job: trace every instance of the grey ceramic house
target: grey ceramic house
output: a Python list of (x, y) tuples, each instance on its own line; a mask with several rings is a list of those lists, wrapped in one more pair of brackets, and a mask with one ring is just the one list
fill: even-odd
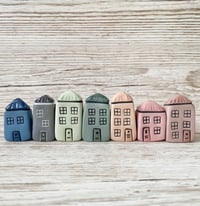
[(33, 132), (32, 136), (33, 140), (46, 142), (47, 141), (53, 141), (55, 138), (54, 130), (55, 124), (55, 104), (53, 99), (47, 95), (45, 95), (35, 100), (33, 107)]
[(91, 141), (98, 142), (102, 141), (102, 142), (111, 140), (110, 139), (110, 117), (109, 100), (108, 98), (101, 94), (98, 93), (88, 97), (84, 106), (83, 121), (83, 130), (82, 132), (83, 136), (83, 140), (91, 142)]

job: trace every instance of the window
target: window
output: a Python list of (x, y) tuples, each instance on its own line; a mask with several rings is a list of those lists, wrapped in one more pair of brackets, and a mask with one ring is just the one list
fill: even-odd
[(71, 124), (78, 124), (78, 117), (71, 117)]
[(49, 120), (42, 120), (42, 127), (49, 127)]
[(99, 123), (100, 121), (100, 125), (107, 125), (107, 118), (100, 118)]
[(114, 116), (121, 116), (121, 109), (119, 108), (114, 108)]
[(99, 112), (99, 116), (106, 116), (107, 114), (107, 109), (100, 109)]
[(121, 130), (119, 129), (114, 129), (114, 136), (117, 137), (121, 137)]
[(130, 116), (130, 114), (131, 110), (129, 109), (124, 109), (124, 116)]
[(43, 116), (43, 110), (36, 110), (36, 117), (38, 118), (42, 118)]
[(114, 125), (116, 126), (120, 126), (121, 124), (121, 119), (119, 118), (114, 118)]
[(191, 110), (184, 110), (184, 117), (189, 118), (191, 117)]
[(171, 129), (174, 130), (178, 129), (178, 122), (171, 122)]
[(94, 109), (88, 109), (88, 115), (91, 116), (95, 116), (96, 112), (96, 110)]
[(161, 133), (161, 127), (155, 127), (154, 130), (154, 134), (156, 135)]
[(172, 139), (179, 139), (179, 132), (172, 132)]
[(183, 128), (190, 128), (190, 121), (184, 121), (183, 124)]
[(67, 107), (59, 107), (59, 113), (62, 114), (67, 114)]
[(59, 124), (66, 124), (66, 117), (59, 117)]
[(130, 125), (130, 118), (124, 118), (123, 122), (124, 126), (129, 125)]
[(179, 110), (172, 110), (171, 113), (171, 117), (174, 118), (178, 118), (179, 116)]
[(154, 119), (154, 124), (160, 124), (161, 122), (161, 117), (159, 116), (155, 116)]
[(14, 123), (14, 118), (12, 117), (8, 117), (7, 120), (7, 125), (13, 125)]
[(95, 125), (95, 118), (88, 118), (88, 125)]
[(143, 124), (150, 124), (150, 117), (148, 116), (144, 116), (143, 119)]
[(71, 107), (71, 114), (73, 115), (77, 115), (78, 113), (78, 107)]
[(17, 124), (24, 124), (24, 117), (22, 116), (18, 116), (17, 119)]

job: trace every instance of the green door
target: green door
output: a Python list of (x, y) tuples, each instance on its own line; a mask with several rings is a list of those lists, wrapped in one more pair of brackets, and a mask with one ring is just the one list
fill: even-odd
[(101, 129), (95, 128), (93, 130), (93, 141), (96, 142), (100, 142), (101, 140)]
[(65, 128), (65, 140), (68, 141), (73, 141), (73, 133), (71, 128), (67, 128), (66, 130)]

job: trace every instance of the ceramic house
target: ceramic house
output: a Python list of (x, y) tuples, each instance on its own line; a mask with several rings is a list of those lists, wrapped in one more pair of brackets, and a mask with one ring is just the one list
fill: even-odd
[(167, 101), (164, 105), (164, 106), (166, 110), (167, 119), (166, 130), (166, 141), (171, 142), (190, 142), (194, 140), (195, 136), (195, 111), (194, 104), (193, 106), (191, 99), (190, 101), (187, 97), (180, 95), (176, 95), (178, 96), (173, 97)]
[(35, 100), (33, 107), (33, 131), (32, 136), (33, 140), (40, 141), (45, 141), (43, 142), (49, 141), (53, 141), (55, 137), (55, 132), (54, 128), (55, 122), (55, 104), (53, 99), (47, 95), (45, 95)]
[(84, 106), (83, 123), (83, 140), (88, 141), (101, 142), (109, 141), (110, 139), (110, 114), (109, 103), (109, 99), (103, 95), (98, 93), (95, 94), (90, 96), (86, 99), (86, 102)]
[(136, 126), (135, 113), (134, 104), (133, 100), (131, 96), (123, 92), (119, 93), (118, 93), (112, 98), (111, 107), (111, 139), (115, 141), (129, 141), (127, 142), (134, 141), (136, 138)]
[(31, 140), (32, 138), (32, 113), (30, 108), (22, 99), (18, 98), (14, 100), (6, 107), (6, 110), (4, 114), (4, 136), (7, 141), (22, 141)]
[(165, 109), (154, 101), (147, 101), (137, 107), (137, 139), (141, 141), (147, 141), (145, 142), (156, 141), (160, 141), (165, 140), (165, 134), (166, 120), (166, 116)]
[(56, 140), (61, 141), (77, 141), (81, 140), (82, 136), (82, 111), (83, 113), (82, 99), (79, 95), (72, 91), (69, 91), (62, 94), (61, 95), (58, 99), (56, 104), (55, 121), (55, 136)]

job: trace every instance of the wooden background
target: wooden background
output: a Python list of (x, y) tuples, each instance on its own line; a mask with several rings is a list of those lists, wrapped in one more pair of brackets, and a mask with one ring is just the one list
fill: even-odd
[[(82, 205), (192, 205), (200, 205), (200, 166), (199, 162), (200, 152), (199, 134), (200, 130), (200, 0), (191, 1), (147, 0), (136, 1), (124, 0), (96, 0), (92, 1), (84, 0), (51, 0), (0, 0), (0, 117), (0, 205)], [(84, 99), (95, 92), (101, 92), (110, 98), (118, 91), (125, 91), (133, 95), (136, 106), (148, 99), (152, 99), (162, 104), (169, 98), (178, 93), (185, 94), (195, 103), (197, 115), (197, 141), (191, 144), (145, 143), (135, 142), (130, 144), (113, 142), (97, 144), (90, 144), (83, 142), (66, 144), (58, 142), (48, 143), (27, 142), (23, 143), (6, 143), (3, 138), (3, 114), (5, 106), (14, 98), (21, 97), (31, 105), (36, 98), (44, 94), (48, 94), (55, 98), (68, 89), (78, 92)]]

